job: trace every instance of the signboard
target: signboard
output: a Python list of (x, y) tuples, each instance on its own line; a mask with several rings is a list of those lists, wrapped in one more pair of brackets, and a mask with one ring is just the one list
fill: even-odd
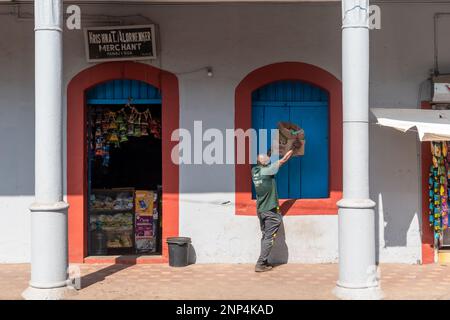
[(155, 25), (134, 25), (132, 26), (106, 27), (99, 27), (85, 28), (85, 43), (86, 57), (88, 62), (112, 61), (123, 60), (135, 60), (156, 59), (155, 30)]

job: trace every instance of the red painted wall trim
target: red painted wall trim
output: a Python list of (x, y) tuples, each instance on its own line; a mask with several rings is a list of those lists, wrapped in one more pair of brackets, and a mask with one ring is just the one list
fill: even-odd
[[(432, 229), (429, 225), (428, 208), (429, 205), (428, 200), (428, 181), (429, 169), (432, 163), (431, 147), (430, 142), (421, 142), (421, 171), (422, 177), (421, 181), (422, 199), (422, 263), (425, 264), (434, 263), (434, 233)], [(421, 109), (431, 109), (430, 103), (424, 101), (421, 105)]]
[(171, 150), (178, 144), (170, 139), (172, 131), (179, 128), (179, 94), (178, 81), (175, 75), (146, 64), (131, 62), (110, 62), (96, 65), (80, 72), (70, 81), (67, 91), (67, 188), (69, 208), (68, 223), (69, 249), (69, 262), (83, 263), (87, 253), (87, 167), (85, 138), (86, 134), (85, 127), (85, 91), (90, 88), (101, 83), (117, 79), (126, 79), (143, 81), (162, 90), (162, 138), (164, 142), (162, 148), (163, 194), (162, 199), (164, 212), (162, 216), (163, 242), (163, 260), (168, 258), (168, 250), (165, 238), (178, 235), (179, 221), (179, 167), (171, 161)]
[[(283, 62), (264, 66), (248, 74), (238, 85), (235, 92), (235, 128), (246, 130), (251, 128), (251, 113), (252, 105), (251, 96), (253, 91), (260, 87), (275, 81), (284, 80), (297, 80), (309, 83), (324, 89), (329, 95), (330, 125), (329, 130), (330, 178), (330, 197), (323, 199), (289, 199), (280, 201), (283, 214), (296, 215), (337, 214), (336, 202), (342, 198), (342, 168), (343, 164), (342, 153), (342, 86), (340, 81), (330, 73), (318, 67), (309, 64), (297, 62)], [(235, 199), (237, 215), (256, 215), (256, 205), (251, 194), (251, 164), (235, 164)]]

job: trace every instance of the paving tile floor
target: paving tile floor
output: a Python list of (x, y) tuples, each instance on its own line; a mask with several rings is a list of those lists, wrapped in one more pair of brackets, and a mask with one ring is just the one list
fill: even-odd
[[(338, 273), (338, 264), (288, 264), (279, 266), (267, 273), (255, 273), (253, 264), (197, 264), (182, 268), (172, 268), (164, 264), (142, 265), (124, 265), (84, 264), (79, 266), (81, 273), (81, 289), (71, 299), (240, 299), (335, 299), (332, 293)], [(386, 299), (450, 299), (450, 266), (436, 264), (424, 265), (384, 264), (380, 266), (381, 286)], [(21, 293), (27, 285), (30, 274), (30, 264), (0, 264), (0, 299), (21, 299)]]

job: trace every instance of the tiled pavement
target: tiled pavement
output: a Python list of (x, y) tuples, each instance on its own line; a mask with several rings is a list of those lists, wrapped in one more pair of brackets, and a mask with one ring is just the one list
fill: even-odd
[[(282, 265), (267, 273), (255, 273), (251, 264), (203, 264), (193, 265), (183, 268), (172, 268), (164, 264), (144, 265), (99, 265), (81, 265), (82, 281), (82, 289), (71, 299), (334, 299), (332, 292), (337, 276), (338, 268), (336, 264), (319, 264), (315, 265), (297, 264)], [(417, 265), (383, 264), (380, 269), (382, 288), (386, 299), (450, 299), (450, 266), (434, 264), (430, 265)], [(29, 264), (0, 264), (0, 299), (21, 299), (20, 294), (27, 285), (29, 277)]]

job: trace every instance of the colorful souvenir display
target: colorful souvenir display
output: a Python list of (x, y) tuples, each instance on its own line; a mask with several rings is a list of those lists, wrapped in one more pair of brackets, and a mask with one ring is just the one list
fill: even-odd
[(449, 199), (450, 173), (450, 154), (448, 150), (450, 146), (450, 142), (431, 142), (432, 163), (429, 174), (429, 221), (431, 226), (433, 227), (435, 239), (440, 240), (442, 239), (442, 232), (448, 228), (448, 219), (449, 209), (448, 205)]
[(91, 147), (95, 156), (101, 157), (103, 166), (108, 166), (110, 159), (110, 147), (120, 147), (120, 144), (128, 141), (129, 137), (139, 137), (152, 135), (155, 139), (161, 139), (161, 123), (159, 119), (153, 118), (149, 108), (140, 113), (137, 108), (127, 104), (125, 107), (117, 111), (113, 111), (103, 108), (98, 108), (92, 116), (90, 124), (92, 128), (93, 139), (94, 143)]

